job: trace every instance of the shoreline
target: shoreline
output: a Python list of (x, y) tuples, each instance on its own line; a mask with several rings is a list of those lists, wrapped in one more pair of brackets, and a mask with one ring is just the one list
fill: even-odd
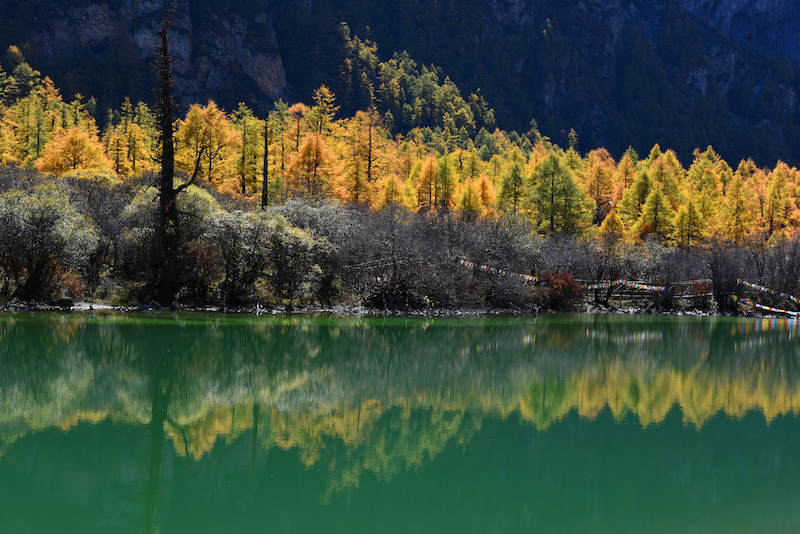
[(606, 307), (591, 305), (585, 307), (562, 310), (550, 310), (537, 308), (529, 310), (509, 309), (455, 308), (431, 308), (420, 310), (384, 310), (359, 306), (340, 305), (330, 306), (302, 306), (289, 309), (279, 306), (243, 306), (237, 307), (176, 305), (164, 307), (154, 302), (132, 306), (115, 305), (101, 302), (80, 301), (74, 302), (63, 299), (58, 301), (0, 304), (0, 312), (57, 313), (78, 313), (115, 312), (120, 314), (150, 312), (175, 312), (250, 315), (323, 315), (349, 317), (363, 316), (369, 317), (448, 318), (472, 318), (498, 316), (530, 316), (560, 314), (637, 315), (689, 316), (704, 317), (782, 318), (793, 319), (779, 314), (762, 313), (752, 310), (736, 313), (720, 313), (714, 310), (687, 310), (683, 309), (671, 310), (632, 306), (620, 307)]

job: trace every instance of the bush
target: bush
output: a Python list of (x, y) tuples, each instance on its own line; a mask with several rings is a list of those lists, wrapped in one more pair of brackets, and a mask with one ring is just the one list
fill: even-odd
[(317, 249), (315, 261), (321, 270), (314, 286), (316, 296), (321, 302), (329, 304), (337, 297), (341, 297), (340, 292), (345, 278), (352, 284), (352, 272), (347, 269), (348, 265), (360, 262), (363, 252), (363, 234), (365, 217), (363, 213), (334, 201), (326, 200), (291, 200), (283, 204), (271, 208), (270, 212), (284, 217), (291, 225), (310, 232), (326, 241), (328, 246)]
[(426, 298), (422, 297), (412, 290), (406, 282), (402, 280), (396, 280), (383, 283), (375, 287), (370, 295), (366, 298), (364, 303), (367, 307), (375, 309), (398, 311), (421, 310), (429, 307), (430, 304)]
[[(202, 299), (203, 295), (197, 292), (197, 277), (192, 275), (204, 252), (201, 242), (208, 237), (208, 233), (214, 221), (224, 214), (219, 204), (206, 190), (192, 185), (177, 197), (178, 225), (178, 261), (174, 275), (180, 280), (182, 298), (193, 300)], [(125, 225), (120, 237), (120, 255), (122, 274), (128, 278), (153, 284), (154, 266), (161, 259), (153, 256), (156, 252), (156, 237), (158, 198), (155, 188), (139, 186), (129, 204), (124, 210), (122, 217)], [(145, 293), (150, 289), (145, 285)]]
[(547, 304), (550, 309), (557, 311), (561, 311), (574, 310), (583, 304), (584, 294), (584, 288), (576, 282), (574, 277), (571, 273), (553, 272), (549, 272), (545, 275), (548, 293), (547, 298)]
[(0, 265), (6, 277), (4, 293), (9, 294), (11, 283), (14, 287), (13, 295), (23, 300), (48, 298), (57, 292), (56, 274), (83, 267), (97, 246), (99, 233), (95, 224), (87, 217), (79, 212), (70, 201), (66, 188), (57, 181), (36, 186), (31, 192), (16, 189), (0, 194)]
[(326, 239), (317, 238), (313, 233), (291, 226), (283, 216), (278, 216), (274, 219), (268, 241), (267, 255), (270, 267), (267, 282), (273, 294), (282, 302), (291, 307), (294, 299), (302, 297), (315, 291), (313, 287), (318, 281), (322, 272), (316, 261), (317, 256), (330, 253), (331, 247)]
[[(318, 282), (321, 272), (316, 260), (319, 256), (326, 256), (330, 249), (328, 242), (315, 236), (312, 232), (303, 230), (290, 225), (283, 216), (260, 211), (241, 212), (219, 215), (213, 222), (210, 238), (215, 244), (223, 275), (220, 286), (225, 304), (240, 304), (256, 293), (256, 282), (263, 277), (275, 297), (280, 301), (290, 304), (293, 299), (307, 296)], [(304, 285), (309, 291), (303, 291)]]
[(742, 270), (741, 259), (738, 248), (731, 242), (714, 238), (708, 243), (706, 249), (706, 256), (712, 282), (713, 297), (717, 304), (718, 311), (724, 313), (736, 311), (736, 303), (731, 297), (739, 285), (737, 279), (741, 277)]

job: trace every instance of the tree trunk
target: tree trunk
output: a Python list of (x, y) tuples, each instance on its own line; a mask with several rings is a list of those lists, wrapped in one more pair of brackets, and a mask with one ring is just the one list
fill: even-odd
[(177, 241), (178, 227), (176, 201), (177, 192), (174, 187), (174, 163), (173, 110), (174, 106), (171, 95), (172, 79), (172, 60), (169, 54), (168, 41), (168, 30), (171, 22), (166, 20), (159, 31), (160, 43), (158, 47), (157, 68), (159, 80), (156, 90), (157, 94), (157, 105), (158, 123), (161, 146), (161, 164), (159, 186), (159, 201), (156, 251), (153, 256), (154, 296), (159, 303), (166, 304), (171, 303), (177, 292)]

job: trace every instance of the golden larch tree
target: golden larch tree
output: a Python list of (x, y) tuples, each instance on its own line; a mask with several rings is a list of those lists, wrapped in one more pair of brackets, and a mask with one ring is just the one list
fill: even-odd
[(66, 130), (60, 130), (55, 133), (53, 141), (47, 146), (41, 158), (37, 161), (36, 165), (40, 170), (57, 174), (79, 169), (96, 168), (111, 168), (111, 163), (106, 156), (102, 145), (95, 135), (80, 127), (73, 127)]

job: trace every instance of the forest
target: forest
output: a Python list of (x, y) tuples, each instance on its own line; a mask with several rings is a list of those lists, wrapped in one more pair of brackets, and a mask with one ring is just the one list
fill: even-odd
[[(685, 167), (673, 150), (654, 145), (646, 156), (630, 148), (618, 161), (603, 147), (580, 154), (574, 130), (564, 148), (541, 134), (534, 119), (525, 133), (497, 129), (492, 108), (479, 92), (465, 96), (439, 67), (419, 65), (405, 52), (380, 62), (374, 43), (354, 37), (341, 25), (347, 52), (334, 90), (321, 84), (307, 103), (278, 101), (262, 109), (222, 109), (214, 101), (189, 106), (172, 123), (176, 177), (176, 254), (169, 267), (173, 290), (167, 295), (157, 289), (162, 251), (158, 247), (158, 181), (163, 158), (158, 111), (144, 102), (122, 101), (117, 109), (98, 110), (95, 100), (78, 94), (66, 99), (52, 81), (29, 65), (20, 49), (12, 45), (0, 61), (0, 282), (0, 300), (7, 302), (56, 299), (97, 300), (129, 305), (156, 300), (157, 304), (296, 307), (342, 305), (394, 310), (471, 308), (522, 311), (582, 307), (587, 286), (617, 279), (643, 280), (663, 288), (651, 298), (654, 309), (679, 307), (675, 294), (678, 281), (705, 280), (713, 297), (692, 300), (690, 306), (730, 313), (740, 308), (731, 296), (743, 278), (789, 294), (797, 292), (800, 269), (800, 171), (780, 161), (770, 168), (759, 168), (751, 159), (728, 163), (710, 146), (697, 149)], [(760, 296), (767, 304), (795, 310), (795, 302), (781, 295)], [(594, 288), (594, 304), (609, 306), (610, 291)], [(496, 273), (523, 273), (527, 278), (500, 276)]]

